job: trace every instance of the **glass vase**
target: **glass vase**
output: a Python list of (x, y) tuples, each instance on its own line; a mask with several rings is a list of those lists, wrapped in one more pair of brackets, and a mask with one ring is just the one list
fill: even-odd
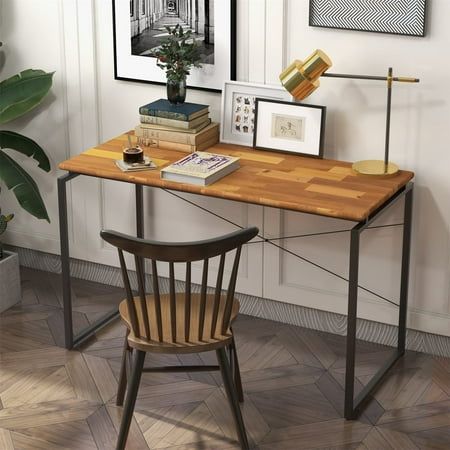
[(179, 80), (167, 80), (167, 97), (170, 103), (175, 104), (173, 105), (181, 104), (185, 102), (186, 94), (186, 78)]

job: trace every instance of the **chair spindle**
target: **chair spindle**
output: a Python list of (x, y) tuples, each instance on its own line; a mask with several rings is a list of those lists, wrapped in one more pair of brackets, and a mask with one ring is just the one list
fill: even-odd
[(170, 304), (170, 317), (171, 325), (172, 341), (176, 343), (177, 337), (176, 329), (177, 327), (176, 302), (175, 283), (174, 266), (174, 262), (169, 262), (169, 282)]
[(219, 266), (217, 277), (214, 300), (212, 317), (211, 326), (211, 330), (210, 337), (213, 338), (215, 337), (215, 332), (216, 332), (218, 316), (221, 299), (222, 284), (223, 280), (223, 275), (225, 262), (225, 258), (226, 254), (222, 253), (220, 257), (220, 261)]
[(222, 319), (221, 332), (223, 336), (228, 330), (231, 318), (232, 308), (234, 297), (239, 264), (241, 251), (241, 246), (237, 247), (230, 279), (227, 291), (226, 303), (225, 304), (224, 313)]
[(118, 249), (119, 259), (121, 268), (124, 285), (127, 297), (126, 299), (132, 328), (133, 332), (136, 336), (140, 335), (139, 331), (139, 327), (137, 319), (137, 315), (133, 298), (133, 294), (132, 292), (125, 260), (123, 255), (123, 251), (119, 248)]
[(203, 333), (205, 316), (206, 302), (207, 287), (208, 271), (209, 260), (204, 258), (203, 265), (203, 269), (201, 286), (200, 301), (199, 319), (198, 338), (200, 342), (203, 338)]
[(148, 317), (148, 313), (146, 300), (145, 287), (145, 281), (144, 264), (143, 259), (135, 255), (135, 261), (138, 289), (140, 300), (140, 305), (146, 337), (149, 341), (151, 339), (150, 328)]
[(153, 291), (155, 311), (155, 315), (157, 324), (158, 336), (158, 340), (163, 343), (163, 330), (162, 321), (161, 304), (159, 286), (157, 266), (156, 260), (152, 259), (151, 261), (152, 267)]
[(185, 341), (188, 342), (190, 337), (190, 332), (191, 310), (191, 263), (187, 261), (186, 266), (185, 292)]

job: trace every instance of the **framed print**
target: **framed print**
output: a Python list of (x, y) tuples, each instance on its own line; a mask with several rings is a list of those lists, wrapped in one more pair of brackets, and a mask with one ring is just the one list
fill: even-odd
[(427, 0), (360, 0), (356, 1), (340, 0), (310, 0), (309, 25), (320, 27), (394, 34), (425, 37)]
[(180, 24), (183, 29), (192, 29), (192, 35), (199, 45), (202, 57), (202, 68), (192, 68), (186, 84), (191, 88), (220, 92), (225, 80), (236, 78), (236, 0), (120, 0), (113, 0), (114, 61), (115, 79), (160, 84), (166, 84), (166, 73), (156, 65), (156, 58), (150, 55), (168, 34), (165, 27)]
[(288, 91), (281, 87), (261, 84), (252, 84), (243, 82), (227, 81), (224, 85), (222, 93), (222, 111), (220, 137), (221, 142), (247, 146), (252, 146), (255, 123), (255, 101), (256, 97), (288, 101), (292, 98)]
[(323, 158), (323, 141), (326, 107), (266, 99), (256, 98), (255, 123), (255, 128), (253, 144), (255, 148), (295, 153), (305, 156)]

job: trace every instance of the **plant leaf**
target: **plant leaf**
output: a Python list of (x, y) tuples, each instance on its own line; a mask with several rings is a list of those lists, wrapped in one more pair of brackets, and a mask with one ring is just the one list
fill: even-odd
[(0, 179), (4, 181), (8, 189), (12, 190), (22, 208), (34, 216), (39, 219), (46, 219), (49, 223), (50, 220), (44, 203), (37, 185), (30, 175), (9, 156), (0, 149)]
[(4, 130), (0, 130), (0, 148), (7, 148), (12, 149), (22, 154), (32, 158), (38, 162), (38, 167), (47, 172), (50, 172), (50, 162), (43, 149), (33, 140), (27, 137), (15, 132)]
[(52, 77), (54, 73), (46, 73), (41, 70), (28, 69), (7, 79), (0, 83), (0, 123), (6, 123), (23, 115), (37, 106), (47, 94), (52, 85)]

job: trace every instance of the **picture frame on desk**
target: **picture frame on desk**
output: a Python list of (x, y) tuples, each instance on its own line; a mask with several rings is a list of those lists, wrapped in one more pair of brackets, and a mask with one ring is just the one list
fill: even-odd
[[(158, 2), (159, 6), (155, 6), (150, 2), (138, 0), (112, 0), (114, 59), (114, 77), (118, 80), (130, 81), (166, 85), (166, 73), (157, 66), (155, 57), (150, 56), (150, 52), (158, 47), (163, 39), (167, 36), (167, 32), (164, 28), (165, 24), (175, 24), (177, 18), (190, 23), (193, 31), (192, 37), (200, 44), (202, 57), (202, 68), (193, 68), (187, 78), (187, 87), (197, 89), (215, 92), (220, 92), (225, 80), (236, 79), (236, 6), (237, 0), (197, 0), (204, 6), (195, 10), (181, 8), (189, 2), (178, 1), (176, 6), (181, 11), (164, 11), (164, 7), (169, 2)], [(163, 20), (169, 15), (170, 22)], [(201, 11), (197, 17), (195, 11)], [(212, 19), (209, 15), (209, 11), (213, 14)], [(205, 9), (205, 4), (210, 7)]]
[(255, 98), (255, 130), (253, 140), (253, 147), (262, 150), (271, 150), (294, 153), (304, 156), (319, 158), (323, 158), (323, 147), (326, 111), (326, 106), (321, 106), (259, 98)]
[(221, 142), (252, 147), (253, 145), (253, 140), (255, 116), (255, 98), (262, 98), (288, 101), (292, 98), (288, 91), (280, 86), (257, 84), (234, 81), (225, 81), (222, 92), (222, 100), (221, 117), (220, 138)]

